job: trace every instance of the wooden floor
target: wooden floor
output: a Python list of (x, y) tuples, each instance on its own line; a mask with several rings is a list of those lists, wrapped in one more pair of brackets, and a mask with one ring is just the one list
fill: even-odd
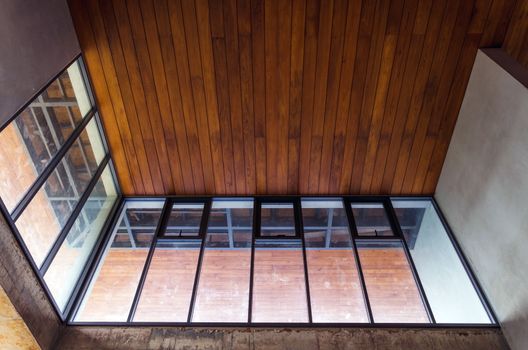
[[(69, 0), (72, 16), (93, 83), (122, 188), (125, 194), (381, 194), (433, 194), (462, 101), (477, 49), (481, 47), (501, 47), (514, 9), (522, 7), (523, 0), (370, 0), (358, 1), (336, 0), (114, 0)], [(527, 41), (522, 31), (513, 41)]]
[[(255, 256), (252, 321), (257, 322), (308, 322), (308, 316), (302, 250), (275, 250), (255, 249)], [(307, 254), (313, 318), (313, 322), (367, 322), (367, 315), (351, 250), (308, 250)], [(249, 281), (250, 250), (211, 250), (205, 252), (193, 320), (199, 322), (247, 322)], [(374, 317), (377, 322), (428, 322), (427, 318), (404, 253), (397, 249), (360, 249), (360, 256)], [(198, 255), (198, 250), (158, 250), (154, 255), (134, 321), (159, 321), (186, 322)], [(95, 284), (89, 293), (89, 297), (76, 320), (81, 321), (125, 321), (132, 301), (146, 255), (146, 250), (111, 250), (106, 257)]]

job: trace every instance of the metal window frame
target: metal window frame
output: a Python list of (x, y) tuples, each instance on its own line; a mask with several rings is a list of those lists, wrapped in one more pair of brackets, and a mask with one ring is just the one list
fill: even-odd
[[(7, 208), (0, 197), (0, 211), (11, 230), (13, 235), (41, 286), (47, 298), (59, 319), (66, 324), (79, 301), (79, 296), (90, 269), (98, 255), (98, 251), (105, 240), (108, 230), (112, 228), (112, 220), (119, 211), (120, 206), (123, 201), (123, 197), (111, 158), (104, 128), (98, 115), (98, 109), (92, 88), (92, 84), (88, 75), (82, 54), (78, 54), (48, 81), (0, 127), (0, 133), (9, 125), (59, 78), (70, 66), (77, 63), (80, 71), (82, 80), (91, 105), (90, 109), (50, 160), (43, 171), (29, 188), (11, 212)], [(15, 223), (20, 216), (64, 158), (67, 153), (76, 142), (81, 134), (92, 120), (95, 122), (102, 142), (105, 155), (96, 170), (67, 221), (55, 239), (41, 267), (36, 264)], [(103, 225), (92, 250), (76, 282), (73, 290), (62, 312), (45, 281), (44, 276), (74, 223), (77, 219), (92, 191), (106, 168), (110, 170), (115, 187), (117, 197)]]
[[(402, 234), (391, 200), (395, 199), (428, 200), (434, 205), (440, 218), (445, 225), (446, 223), (433, 198), (429, 196), (321, 196), (264, 196), (250, 197), (246, 196), (219, 196), (193, 197), (171, 196), (128, 196), (121, 199), (120, 207), (123, 207), (126, 200), (156, 200), (165, 199), (166, 201), (197, 202), (197, 200), (209, 200), (209, 210), (203, 215), (201, 227), (204, 231), (199, 259), (202, 260), (205, 243), (205, 235), (210, 214), (210, 206), (212, 199), (234, 199), (238, 198), (253, 199), (253, 228), (251, 252), (250, 278), (247, 322), (192, 322), (192, 315), (198, 283), (201, 271), (201, 265), (197, 266), (193, 291), (187, 322), (79, 322), (73, 321), (73, 315), (67, 320), (66, 325), (89, 326), (146, 327), (252, 327), (256, 328), (265, 327), (312, 328), (333, 328), (337, 327), (344, 328), (366, 327), (379, 328), (498, 328), (499, 326), (487, 300), (480, 289), (478, 284), (473, 284), (485, 309), (489, 311), (490, 323), (479, 324), (455, 323), (436, 323), (433, 317), (430, 323), (374, 323), (362, 270), (357, 251), (357, 242), (375, 242), (386, 243), (393, 242), (401, 244), (409, 263), (418, 291), (423, 292), (415, 267)], [(252, 310), (255, 241), (260, 223), (260, 206), (257, 202), (277, 202), (281, 199), (286, 202), (295, 202), (296, 209), (295, 214), (296, 226), (302, 230), (302, 209), (300, 204), (302, 198), (341, 199), (347, 216), (352, 247), (367, 311), (370, 323), (315, 323), (311, 321), (306, 323), (273, 323), (251, 322)], [(372, 236), (353, 236), (357, 232), (350, 204), (352, 202), (380, 202), (384, 203), (390, 223), (396, 235), (388, 240)], [(98, 258), (92, 261), (91, 269), (92, 273), (85, 278), (82, 289), (84, 293), (93, 276), (93, 273), (101, 261), (102, 253), (109, 242), (109, 237), (106, 237), (105, 243), (99, 247)], [(445, 227), (450, 239), (466, 269), (468, 275), (472, 281), (476, 281), (461, 252), (449, 229)], [(114, 215), (112, 229), (116, 223), (120, 211), (116, 211)], [(77, 299), (77, 308), (84, 297), (79, 293)], [(308, 280), (306, 259), (304, 260), (305, 276)], [(422, 298), (425, 311), (428, 312), (427, 305)], [(302, 234), (303, 250), (305, 254), (304, 238)], [(309, 284), (307, 284), (307, 297), (309, 292)], [(308, 298), (308, 308), (312, 306)]]

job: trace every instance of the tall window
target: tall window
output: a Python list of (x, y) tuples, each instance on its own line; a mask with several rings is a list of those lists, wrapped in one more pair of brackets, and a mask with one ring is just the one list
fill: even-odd
[(82, 292), (82, 301), (77, 307), (73, 322), (93, 324), (115, 322), (135, 324), (162, 323), (181, 326), (204, 325), (243, 325), (309, 324), (328, 325), (373, 324), (438, 324), (456, 323), (489, 324), (493, 322), (459, 255), (431, 201), (427, 199), (404, 199), (391, 201), (390, 197), (357, 197), (311, 198), (289, 197), (223, 198), (167, 198), (163, 200), (130, 197), (125, 199), (105, 249)]
[(73, 304), (73, 295), (100, 236), (105, 222), (116, 202), (119, 190), (114, 178), (110, 157), (106, 148), (98, 117), (81, 58), (70, 65), (0, 131), (0, 196), (4, 213), (53, 299), (55, 305), (64, 316)]

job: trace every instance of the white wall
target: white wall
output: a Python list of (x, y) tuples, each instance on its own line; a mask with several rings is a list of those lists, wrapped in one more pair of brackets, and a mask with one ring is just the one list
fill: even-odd
[[(492, 305), (503, 328), (504, 333), (512, 349), (528, 349), (528, 89), (483, 52), (479, 51), (477, 55), (467, 90), (437, 188), (435, 196)], [(493, 57), (502, 55), (493, 50)]]

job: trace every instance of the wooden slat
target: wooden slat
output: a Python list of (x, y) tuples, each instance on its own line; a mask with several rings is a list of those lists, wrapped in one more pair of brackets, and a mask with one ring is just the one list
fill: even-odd
[(362, 1), (338, 0), (130, 0), (124, 1), (70, 0), (72, 15), (92, 80), (122, 189), (125, 194), (357, 194), (433, 194), (462, 101), (476, 51), (480, 47), (501, 46), (522, 64), (528, 64), (527, 0), (390, 0)]

